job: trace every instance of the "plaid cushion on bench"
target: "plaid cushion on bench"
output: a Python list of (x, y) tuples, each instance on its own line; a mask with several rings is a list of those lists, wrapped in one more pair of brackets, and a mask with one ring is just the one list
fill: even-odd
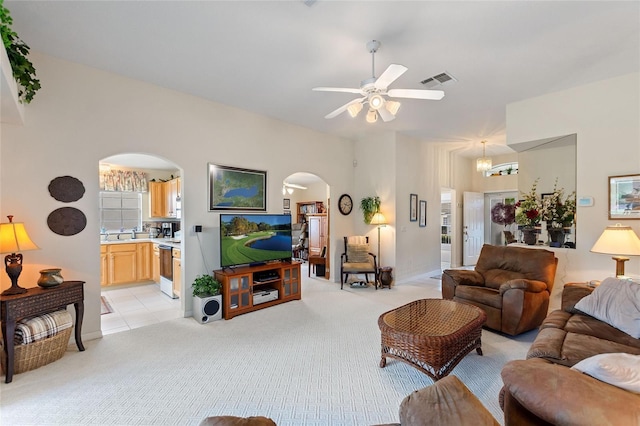
[(19, 345), (31, 343), (51, 337), (63, 330), (72, 327), (72, 318), (67, 310), (60, 310), (54, 312), (20, 320), (16, 325), (16, 330), (14, 336), (14, 344)]

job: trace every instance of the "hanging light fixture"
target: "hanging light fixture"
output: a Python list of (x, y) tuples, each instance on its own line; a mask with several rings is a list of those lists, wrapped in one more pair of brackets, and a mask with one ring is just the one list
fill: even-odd
[(378, 114), (376, 110), (372, 109), (370, 109), (367, 114), (366, 117), (366, 121), (369, 123), (375, 123), (377, 120)]
[(492, 167), (492, 162), (491, 158), (487, 157), (486, 158), (486, 153), (485, 148), (486, 140), (481, 142), (483, 146), (483, 155), (482, 157), (477, 159), (476, 161), (477, 169), (478, 172), (484, 172), (490, 170)]
[(375, 110), (377, 110), (384, 106), (385, 101), (383, 97), (378, 94), (374, 94), (370, 96), (368, 101), (371, 108)]
[(401, 105), (401, 103), (397, 101), (393, 101), (387, 100), (385, 104), (385, 108), (394, 116), (396, 115)]
[(363, 107), (362, 103), (358, 102), (353, 104), (352, 104), (347, 107), (347, 109), (351, 117), (354, 118), (359, 114)]

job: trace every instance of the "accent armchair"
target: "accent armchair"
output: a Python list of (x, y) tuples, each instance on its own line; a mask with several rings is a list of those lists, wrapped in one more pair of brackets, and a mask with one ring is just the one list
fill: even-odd
[(482, 309), (487, 313), (486, 327), (511, 335), (517, 335), (538, 327), (547, 315), (550, 296), (553, 287), (558, 260), (551, 251), (510, 246), (495, 246), (484, 244), (474, 270), (444, 270), (442, 278), (442, 298), (472, 304)]
[(341, 256), (341, 269), (340, 273), (341, 281), (341, 289), (343, 289), (343, 285), (350, 274), (364, 274), (366, 282), (369, 283), (369, 274), (373, 274), (374, 278), (374, 283), (376, 290), (378, 289), (377, 264), (376, 256), (369, 251), (368, 241), (368, 237), (364, 236), (350, 236), (344, 238), (345, 251)]

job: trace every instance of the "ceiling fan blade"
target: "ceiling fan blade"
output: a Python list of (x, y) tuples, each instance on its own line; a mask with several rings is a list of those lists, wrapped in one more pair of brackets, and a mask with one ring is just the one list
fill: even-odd
[(362, 93), (361, 89), (349, 88), (326, 87), (325, 87), (316, 87), (311, 89), (314, 91), (321, 91), (340, 92), (362, 94)]
[(325, 119), (330, 119), (335, 117), (345, 111), (346, 111), (349, 106), (356, 103), (362, 102), (366, 97), (362, 98), (355, 99), (347, 103), (333, 111), (327, 115), (326, 114)]
[(377, 110), (378, 113), (384, 122), (388, 122), (394, 120), (396, 117), (383, 106)]
[(433, 100), (440, 100), (445, 96), (444, 91), (440, 90), (431, 90), (409, 89), (392, 89), (387, 92), (387, 95), (391, 97), (408, 98), (420, 99)]
[(374, 85), (377, 89), (382, 90), (386, 90), (388, 86), (408, 70), (405, 66), (397, 64), (391, 64), (378, 78), (375, 82)]

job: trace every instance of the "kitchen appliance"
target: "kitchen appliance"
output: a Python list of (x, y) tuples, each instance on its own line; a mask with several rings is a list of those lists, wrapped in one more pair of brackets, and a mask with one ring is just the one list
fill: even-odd
[(180, 226), (179, 222), (166, 222), (162, 223), (162, 234), (164, 238), (174, 238), (175, 233), (178, 229), (179, 231)]
[(173, 291), (173, 266), (172, 247), (167, 245), (159, 245), (160, 269), (160, 285), (161, 291), (170, 297), (175, 298)]
[(160, 227), (150, 227), (149, 230), (149, 234), (150, 238), (156, 238), (161, 235), (162, 231)]

